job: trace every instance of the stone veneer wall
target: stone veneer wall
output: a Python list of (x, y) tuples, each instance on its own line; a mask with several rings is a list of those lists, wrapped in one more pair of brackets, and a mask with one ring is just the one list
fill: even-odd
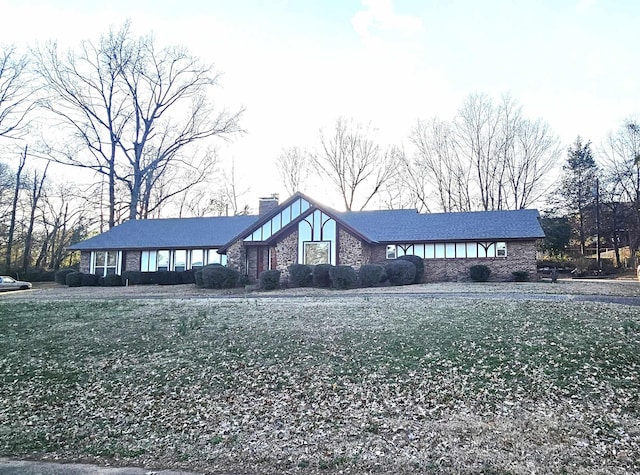
[(507, 258), (447, 259), (425, 259), (425, 269), (424, 282), (458, 281), (470, 281), (470, 268), (474, 265), (480, 264), (488, 266), (491, 270), (490, 280), (503, 281), (513, 279), (512, 272), (517, 271), (527, 271), (531, 280), (537, 279), (536, 255), (536, 241), (507, 241)]
[(371, 247), (346, 231), (340, 227), (338, 231), (338, 253), (337, 264), (342, 265), (349, 265), (358, 268), (363, 264), (367, 264), (371, 262)]
[(244, 269), (245, 263), (245, 252), (244, 247), (242, 241), (237, 241), (228, 248), (226, 252), (227, 258), (227, 267), (229, 267), (238, 270), (242, 274), (247, 274), (246, 269)]
[(298, 231), (296, 227), (292, 232), (277, 243), (275, 249), (277, 262), (276, 269), (281, 271), (281, 280), (288, 280), (288, 266), (298, 263)]

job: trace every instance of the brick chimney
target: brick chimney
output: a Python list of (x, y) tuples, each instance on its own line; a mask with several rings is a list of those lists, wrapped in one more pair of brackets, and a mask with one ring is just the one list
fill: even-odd
[(278, 207), (279, 203), (279, 199), (278, 194), (273, 194), (272, 196), (268, 197), (259, 198), (259, 216), (265, 216)]

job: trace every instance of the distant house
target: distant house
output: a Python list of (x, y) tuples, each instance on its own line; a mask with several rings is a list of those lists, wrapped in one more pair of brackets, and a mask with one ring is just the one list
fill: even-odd
[(425, 260), (425, 281), (463, 280), (468, 278), (470, 266), (483, 263), (492, 269), (492, 278), (510, 280), (512, 271), (527, 271), (534, 277), (536, 270), (536, 240), (544, 237), (536, 210), (495, 211), (455, 213), (421, 214), (414, 210), (387, 210), (352, 212), (337, 212), (300, 193), (296, 193), (280, 205), (275, 198), (261, 199), (259, 216), (247, 216), (140, 220), (128, 221), (104, 233), (76, 244), (68, 249), (81, 252), (81, 271), (103, 275), (131, 270), (147, 272), (164, 270), (179, 271), (198, 268), (210, 263), (219, 263), (235, 268), (255, 280), (266, 269), (279, 269), (286, 275), (288, 266), (295, 263), (346, 265), (357, 267), (369, 263), (383, 263), (403, 255), (417, 255)]

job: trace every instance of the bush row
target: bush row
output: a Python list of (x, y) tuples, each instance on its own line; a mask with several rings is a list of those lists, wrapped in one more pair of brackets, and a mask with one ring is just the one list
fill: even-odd
[[(70, 287), (93, 286), (103, 286), (107, 287), (122, 286), (123, 284), (122, 276), (115, 274), (110, 274), (104, 277), (96, 275), (73, 271), (74, 272), (65, 272), (63, 273), (65, 280), (64, 284)], [(56, 274), (56, 281), (58, 281), (58, 274)]]

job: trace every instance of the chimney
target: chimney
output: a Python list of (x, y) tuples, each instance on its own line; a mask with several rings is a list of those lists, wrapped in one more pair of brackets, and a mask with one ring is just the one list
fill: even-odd
[(259, 198), (259, 216), (264, 216), (268, 214), (278, 207), (279, 203), (279, 199), (278, 194), (273, 194), (272, 196), (268, 197)]

